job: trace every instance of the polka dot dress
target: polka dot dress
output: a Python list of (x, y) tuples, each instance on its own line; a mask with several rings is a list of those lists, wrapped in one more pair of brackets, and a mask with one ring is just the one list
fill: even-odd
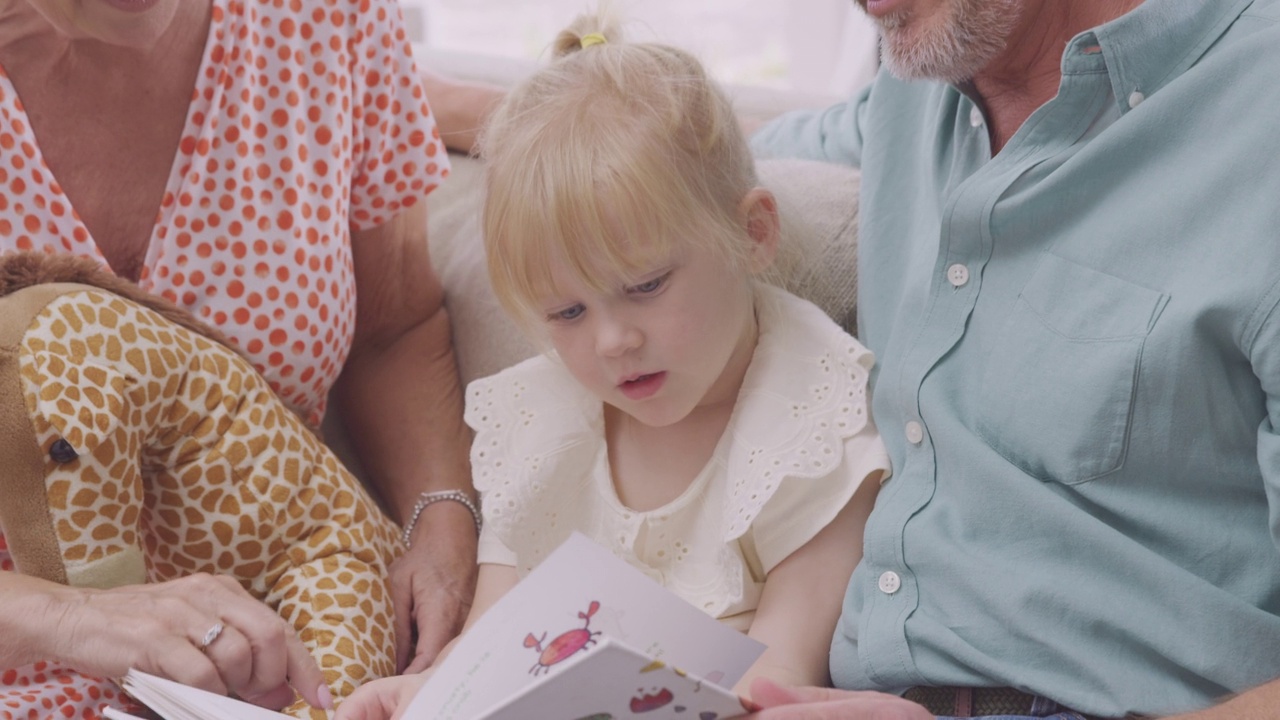
[[(420, 200), (449, 173), (447, 158), (416, 74), (395, 0), (214, 0), (210, 33), (179, 148), (149, 244), (140, 286), (186, 307), (230, 337), (247, 354), (279, 394), (319, 422), (328, 393), (349, 352), (354, 330), (356, 303), (350, 231), (377, 227)], [(27, 250), (76, 254), (107, 263), (42, 158), (23, 106), (6, 74), (0, 68), (0, 252)], [(98, 718), (103, 704), (138, 712), (108, 681), (86, 677), (48, 662), (0, 672), (0, 718)], [(0, 534), (0, 572), (14, 569)]]
[[(378, 226), (424, 197), (448, 172), (448, 162), (414, 68), (398, 10), (391, 0), (215, 0), (209, 37), (180, 146), (150, 240), (140, 285), (188, 308), (238, 343), (283, 398), (304, 409), (315, 421), (351, 347), (356, 303), (349, 232)], [(8, 78), (0, 71), (0, 249), (68, 252), (105, 261), (42, 159), (28, 120)]]

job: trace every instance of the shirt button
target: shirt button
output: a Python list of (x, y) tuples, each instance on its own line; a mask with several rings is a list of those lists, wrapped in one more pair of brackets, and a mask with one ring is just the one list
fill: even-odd
[(878, 578), (878, 586), (880, 590), (886, 594), (894, 594), (901, 586), (901, 580), (898, 574), (892, 571), (886, 571)]
[(922, 425), (915, 421), (911, 421), (906, 424), (905, 429), (906, 438), (912, 445), (917, 445), (922, 442), (924, 435)]
[(969, 278), (969, 271), (965, 265), (957, 263), (950, 266), (947, 271), (947, 277), (949, 281), (953, 286), (958, 288), (966, 284)]
[(969, 119), (971, 126), (975, 128), (982, 126), (984, 119), (981, 110), (976, 106), (971, 108)]
[(1131, 109), (1135, 108), (1145, 100), (1145, 95), (1141, 92), (1136, 90), (1130, 94), (1128, 98), (1128, 104)]

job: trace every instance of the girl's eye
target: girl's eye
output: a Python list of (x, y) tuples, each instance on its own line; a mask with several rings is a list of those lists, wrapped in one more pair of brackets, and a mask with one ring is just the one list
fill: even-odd
[(549, 318), (554, 321), (571, 321), (581, 316), (585, 312), (585, 308), (581, 304), (577, 304), (564, 309), (550, 313)]
[(658, 277), (628, 288), (628, 292), (632, 294), (651, 294), (663, 287), (670, 275), (669, 272)]

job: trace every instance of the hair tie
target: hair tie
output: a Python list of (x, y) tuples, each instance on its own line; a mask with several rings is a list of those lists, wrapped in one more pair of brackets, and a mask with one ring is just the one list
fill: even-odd
[(594, 32), (583, 35), (580, 40), (580, 46), (584, 49), (595, 45), (604, 44), (608, 41), (603, 34)]

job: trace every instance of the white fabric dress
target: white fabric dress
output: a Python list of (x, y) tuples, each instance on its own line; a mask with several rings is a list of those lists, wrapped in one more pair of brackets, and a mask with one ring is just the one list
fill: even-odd
[(614, 489), (605, 442), (602, 402), (577, 383), (555, 356), (538, 356), (468, 386), (465, 419), (476, 432), (471, 454), (475, 485), (481, 494), (485, 523), (480, 542), (479, 562), (514, 566), (522, 578), (575, 530), (587, 535), (705, 612), (744, 630), (749, 626), (768, 572), (833, 520), (863, 480), (877, 471), (889, 475), (889, 457), (870, 417), (867, 390), (873, 355), (812, 304), (771, 286), (762, 286), (757, 306), (761, 333), (730, 421), (709, 462), (680, 497), (657, 509), (639, 513), (623, 505)]

